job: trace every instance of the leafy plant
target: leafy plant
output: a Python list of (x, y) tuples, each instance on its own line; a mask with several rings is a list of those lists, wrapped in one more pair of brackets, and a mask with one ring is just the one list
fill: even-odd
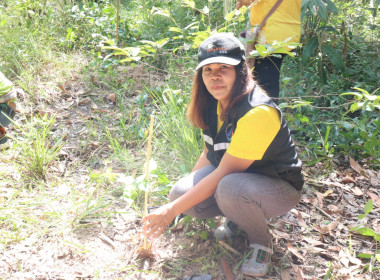
[(160, 127), (164, 142), (168, 149), (167, 153), (172, 153), (178, 157), (181, 163), (180, 170), (185, 173), (191, 171), (196, 161), (199, 157), (201, 150), (201, 142), (200, 131), (192, 127), (186, 118), (186, 113), (188, 101), (188, 96), (184, 94), (181, 90), (173, 90), (169, 88), (162, 91), (154, 91), (150, 90), (150, 94), (153, 96), (156, 107), (159, 112), (158, 119), (160, 123)]
[(342, 72), (345, 72), (345, 65), (340, 52), (333, 44), (332, 46), (330, 38), (332, 34), (336, 35), (340, 33), (331, 25), (329, 25), (330, 15), (338, 13), (338, 10), (334, 3), (330, 0), (302, 0), (301, 12), (304, 23), (303, 27), (304, 33), (303, 41), (305, 42), (302, 51), (302, 60), (305, 65), (311, 56), (318, 52), (321, 57), (318, 57), (319, 63), (319, 71), (325, 82), (326, 82), (326, 66), (323, 58), (326, 57), (336, 68)]
[[(70, 224), (74, 227), (78, 227), (83, 226), (83, 224), (89, 223), (94, 220), (100, 217), (107, 217), (111, 214), (105, 210), (111, 205), (110, 201), (106, 199), (105, 195), (108, 193), (109, 187), (105, 190), (101, 190), (101, 183), (97, 183), (95, 187), (89, 187), (89, 194), (83, 195), (78, 199), (76, 197), (73, 208), (75, 209), (74, 216)], [(105, 174), (106, 177), (97, 175), (91, 179), (92, 182), (101, 180), (108, 179), (109, 174)]]
[(344, 114), (352, 113), (360, 110), (373, 112), (376, 108), (380, 110), (380, 95), (375, 95), (378, 89), (371, 94), (367, 91), (365, 89), (357, 88), (353, 88), (360, 92), (346, 92), (341, 94), (341, 96), (353, 96), (354, 100), (350, 107), (350, 109)]
[(357, 112), (361, 111), (360, 115), (351, 119), (352, 125), (346, 125), (345, 129), (349, 131), (349, 135), (345, 134), (347, 137), (353, 139), (351, 140), (354, 149), (358, 149), (363, 151), (367, 154), (377, 159), (380, 157), (380, 151), (379, 147), (380, 143), (379, 136), (380, 120), (378, 116), (376, 119), (376, 113), (380, 108), (380, 95), (375, 95), (376, 91), (371, 94), (369, 94), (365, 89), (355, 88), (359, 92), (350, 92), (342, 93), (341, 96), (353, 96), (354, 98), (351, 102), (350, 109), (342, 116), (347, 119), (347, 116)]
[(41, 118), (34, 115), (29, 122), (18, 127), (22, 133), (16, 140), (17, 145), (20, 149), (20, 153), (17, 162), (20, 171), (22, 176), (38, 180), (46, 180), (50, 165), (57, 159), (61, 148), (64, 144), (63, 137), (56, 139), (53, 134), (52, 129), (55, 122), (55, 118), (49, 118), (46, 114)]
[[(364, 236), (370, 236), (380, 244), (380, 233), (377, 233), (372, 229), (363, 224), (358, 224), (360, 225), (355, 226), (350, 229), (350, 231), (360, 234)], [(376, 259), (379, 264), (380, 262), (380, 250), (377, 250), (374, 254), (362, 253), (358, 254), (357, 256), (361, 258), (370, 259)], [(358, 220), (361, 220), (365, 218), (373, 209), (373, 204), (372, 200), (370, 200), (365, 204), (364, 209), (364, 214), (362, 214), (358, 216)]]
[[(359, 225), (354, 227), (349, 230), (355, 232), (356, 232), (362, 235), (368, 236), (372, 236), (376, 241), (380, 243), (380, 233), (376, 233), (375, 231), (370, 228), (369, 228), (362, 224)], [(365, 218), (373, 209), (373, 204), (372, 200), (370, 200), (365, 204), (364, 209), (364, 214), (362, 214), (358, 216), (358, 220), (361, 220)]]
[(294, 57), (294, 53), (288, 50), (288, 48), (293, 49), (299, 46), (301, 46), (301, 44), (297, 43), (291, 43), (287, 42), (292, 38), (288, 38), (282, 42), (273, 42), (273, 44), (261, 45), (263, 44), (256, 44), (255, 46), (255, 50), (251, 51), (250, 53), (250, 57), (261, 57), (265, 58), (270, 56), (281, 57), (281, 54), (286, 54), (292, 57)]

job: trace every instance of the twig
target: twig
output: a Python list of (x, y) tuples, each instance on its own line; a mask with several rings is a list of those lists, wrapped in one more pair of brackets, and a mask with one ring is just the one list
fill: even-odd
[(235, 254), (241, 256), (242, 254), (230, 246), (224, 242), (223, 241), (219, 241), (220, 246), (221, 245)]
[[(153, 113), (150, 117), (150, 123), (149, 134), (147, 151), (146, 164), (145, 174), (145, 178), (146, 182), (148, 182), (149, 176), (149, 163), (151, 151), (151, 146), (153, 130), (154, 117)], [(148, 187), (146, 187), (145, 190), (144, 210), (144, 216), (147, 216), (148, 214), (147, 203), (148, 205)], [(147, 249), (148, 248), (147, 243), (147, 238), (144, 234), (144, 238), (143, 249)]]
[[(130, 255), (126, 261), (125, 265), (128, 266), (128, 265), (136, 252), (140, 246), (141, 242), (139, 242), (132, 251)], [(125, 251), (128, 252), (128, 250)]]
[(106, 235), (102, 232), (97, 236), (102, 240), (102, 241), (109, 245), (114, 249), (116, 249), (115, 243)]
[(117, 9), (116, 24), (116, 41), (118, 44), (119, 36), (119, 28), (120, 12), (120, 2), (122, 1), (118, 0), (117, 3)]
[(325, 215), (332, 220), (335, 220), (332, 216), (327, 213), (322, 209), (315, 205), (313, 206)]
[(341, 188), (345, 190), (348, 190), (348, 188), (342, 184), (336, 182), (324, 181), (320, 181), (308, 178), (306, 178), (307, 182), (312, 184), (316, 186), (320, 186), (322, 185), (329, 186), (333, 186)]

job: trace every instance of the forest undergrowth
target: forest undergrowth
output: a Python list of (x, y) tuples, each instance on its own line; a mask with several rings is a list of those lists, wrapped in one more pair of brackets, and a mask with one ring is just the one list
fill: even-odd
[[(140, 234), (145, 192), (149, 194), (148, 207), (154, 207), (167, 202), (167, 195), (175, 181), (190, 171), (202, 148), (200, 131), (193, 129), (186, 120), (186, 107), (189, 100), (198, 44), (213, 31), (228, 31), (237, 35), (243, 30), (247, 19), (246, 11), (223, 15), (222, 1), (121, 1), (118, 13), (118, 1), (91, 1), (7, 0), (0, 3), (0, 70), (15, 84), (18, 94), (18, 112), (7, 133), (13, 142), (11, 149), (0, 151), (0, 279), (184, 279), (195, 275), (217, 279), (253, 279), (240, 274), (240, 265), (248, 252), (246, 235), (242, 231), (232, 240), (216, 241), (213, 232), (221, 218), (202, 220), (187, 216), (178, 219), (170, 230), (153, 243), (154, 258), (140, 259), (137, 252), (143, 241)], [(295, 50), (295, 57), (286, 57), (281, 72), (280, 106), (289, 124), (303, 164), (306, 181), (301, 202), (288, 214), (268, 221), (274, 239), (272, 265), (266, 279), (380, 279), (380, 174), (379, 165), (380, 151), (379, 82), (377, 15), (377, 1), (318, 1), (304, 1), (303, 45)], [(149, 177), (146, 181), (145, 166), (150, 115), (155, 117)]]

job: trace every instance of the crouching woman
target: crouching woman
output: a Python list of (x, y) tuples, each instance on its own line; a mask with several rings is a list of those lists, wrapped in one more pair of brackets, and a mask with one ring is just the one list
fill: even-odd
[(198, 54), (198, 64), (188, 111), (188, 116), (193, 125), (202, 129), (205, 145), (204, 150), (190, 174), (181, 179), (175, 184), (170, 193), (170, 202), (143, 218), (145, 236), (156, 238), (162, 233), (177, 215), (184, 213), (201, 218), (208, 218), (218, 216), (226, 216), (226, 222), (215, 231), (216, 238), (230, 237), (235, 233), (234, 228), (239, 227), (247, 233), (249, 240), (249, 246), (253, 253), (242, 265), (242, 274), (261, 277), (267, 273), (271, 254), (271, 236), (265, 219), (285, 214), (299, 202), (304, 181), (301, 171), (302, 163), (298, 157), (286, 123), (280, 110), (272, 100), (255, 83), (246, 64), (244, 47), (236, 37), (226, 33), (219, 33), (208, 38), (201, 44)]

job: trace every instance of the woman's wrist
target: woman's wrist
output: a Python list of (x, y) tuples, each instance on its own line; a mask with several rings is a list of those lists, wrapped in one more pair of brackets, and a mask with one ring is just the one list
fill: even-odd
[(168, 211), (170, 214), (171, 218), (173, 218), (173, 221), (175, 217), (182, 213), (182, 212), (177, 203), (174, 202), (176, 201), (174, 201), (167, 203)]

